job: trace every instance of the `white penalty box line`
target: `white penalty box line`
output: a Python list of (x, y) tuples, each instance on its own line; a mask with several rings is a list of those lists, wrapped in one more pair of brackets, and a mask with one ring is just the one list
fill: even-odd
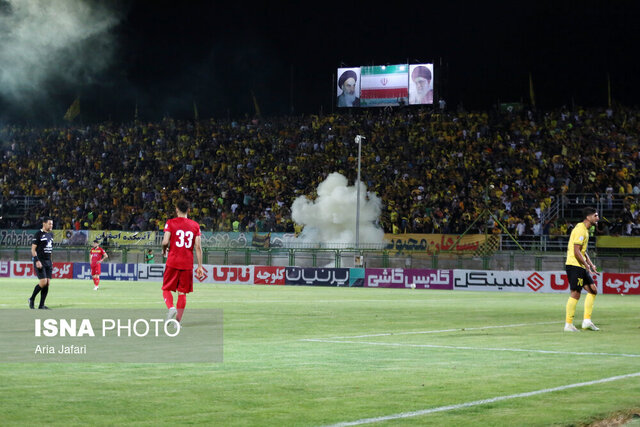
[(306, 342), (358, 345), (424, 348), (482, 351), (517, 352), (562, 355), (595, 356), (621, 357), (634, 358), (640, 358), (640, 354), (613, 353), (599, 352), (577, 352), (550, 350), (514, 348), (480, 347), (426, 344), (421, 344), (401, 343), (353, 340), (359, 338), (428, 334), (469, 331), (504, 328), (509, 328), (562, 323), (560, 322), (537, 322), (535, 323), (525, 323), (505, 325), (499, 325), (468, 328), (462, 328), (422, 331), (414, 331), (372, 334), (324, 338), (316, 338), (302, 339), (299, 341)]
[(600, 384), (637, 377), (640, 377), (640, 372), (636, 372), (602, 379), (572, 384), (522, 393), (501, 396), (452, 405), (443, 406), (432, 408), (408, 412), (398, 413), (379, 417), (365, 418), (353, 421), (342, 422), (331, 425), (327, 427), (341, 427), (354, 426), (408, 418), (461, 409), (514, 399), (533, 396), (576, 388)]
[(346, 339), (365, 338), (386, 336), (407, 335), (429, 334), (446, 333), (451, 332), (468, 331), (492, 329), (521, 327), (554, 324), (558, 324), (562, 322), (546, 322), (524, 323), (504, 325), (485, 326), (466, 328), (454, 328), (437, 330), (419, 331), (395, 332), (376, 333), (372, 334), (331, 337), (325, 339)]
[(575, 352), (548, 350), (511, 348), (476, 347), (468, 346), (455, 346), (445, 345), (423, 344), (394, 343), (365, 341), (343, 340), (317, 339), (304, 339), (300, 341), (309, 342), (329, 343), (340, 344), (348, 344), (376, 346), (406, 347), (421, 348), (436, 348), (443, 349), (483, 351), (516, 352), (536, 353), (547, 354), (572, 355), (597, 356), (610, 356), (617, 357), (640, 358), (640, 354), (611, 353), (599, 352)]

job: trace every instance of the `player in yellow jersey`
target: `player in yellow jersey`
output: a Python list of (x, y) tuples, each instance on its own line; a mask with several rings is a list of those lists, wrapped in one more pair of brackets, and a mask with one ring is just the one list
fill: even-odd
[(571, 332), (577, 332), (578, 330), (573, 324), (574, 317), (577, 303), (580, 298), (581, 292), (583, 288), (587, 291), (582, 329), (599, 330), (591, 321), (591, 317), (594, 303), (597, 292), (597, 288), (591, 276), (592, 274), (596, 274), (596, 267), (591, 261), (587, 253), (587, 248), (589, 237), (589, 228), (596, 225), (599, 219), (599, 216), (595, 208), (590, 207), (583, 208), (583, 216), (584, 220), (576, 225), (571, 233), (567, 251), (566, 270), (569, 282), (571, 293), (566, 305), (566, 320), (564, 331)]

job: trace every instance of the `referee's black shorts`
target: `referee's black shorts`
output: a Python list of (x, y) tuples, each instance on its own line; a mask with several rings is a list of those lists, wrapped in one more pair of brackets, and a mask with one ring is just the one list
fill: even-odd
[(591, 276), (585, 268), (580, 267), (572, 265), (565, 265), (570, 287), (570, 291), (576, 291), (580, 292), (585, 285), (595, 284)]
[(35, 262), (34, 263), (34, 268), (36, 272), (38, 279), (51, 279), (52, 277), (52, 261), (50, 260), (41, 260), (42, 268), (38, 269)]

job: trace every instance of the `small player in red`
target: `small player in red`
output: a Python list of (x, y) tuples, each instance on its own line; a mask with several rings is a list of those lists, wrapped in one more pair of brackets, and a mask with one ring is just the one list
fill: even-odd
[[(180, 323), (186, 304), (186, 294), (193, 291), (193, 254), (195, 249), (197, 264), (196, 275), (199, 279), (204, 276), (202, 262), (202, 254), (200, 226), (197, 222), (187, 218), (190, 206), (186, 200), (182, 199), (176, 203), (176, 218), (169, 219), (165, 224), (162, 244), (163, 256), (168, 256), (163, 277), (163, 297), (168, 309), (167, 320), (176, 319)], [(174, 306), (172, 292), (178, 291), (177, 310)]]
[(107, 253), (99, 246), (99, 239), (95, 239), (92, 244), (92, 248), (90, 251), (90, 256), (91, 274), (93, 279), (94, 285), (94, 290), (98, 290), (99, 286), (101, 270), (101, 263), (107, 259), (108, 257)]

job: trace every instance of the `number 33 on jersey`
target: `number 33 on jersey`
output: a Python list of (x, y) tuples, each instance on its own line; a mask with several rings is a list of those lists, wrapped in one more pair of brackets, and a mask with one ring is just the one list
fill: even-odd
[(171, 233), (170, 238), (170, 242), (168, 256), (166, 265), (178, 269), (184, 270), (193, 268), (193, 251), (195, 238), (201, 235), (199, 224), (197, 222), (187, 218), (179, 217), (167, 220), (163, 231)]

